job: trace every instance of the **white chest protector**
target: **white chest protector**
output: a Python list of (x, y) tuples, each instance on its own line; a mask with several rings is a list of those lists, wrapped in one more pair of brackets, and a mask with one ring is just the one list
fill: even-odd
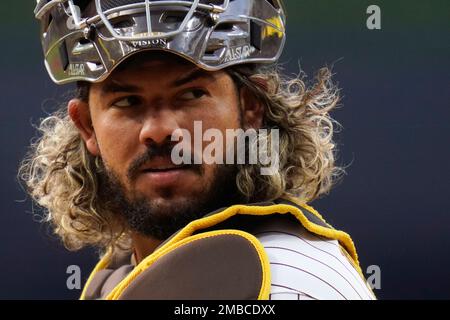
[(271, 286), (271, 280), (269, 260), (262, 244), (253, 234), (273, 228), (282, 229), (285, 225), (300, 224), (311, 233), (330, 239), (337, 240), (347, 252), (357, 271), (361, 273), (355, 248), (350, 236), (344, 232), (333, 229), (312, 207), (298, 202), (294, 199), (280, 199), (270, 202), (236, 205), (210, 213), (203, 217), (193, 221), (166, 240), (152, 253), (135, 266), (130, 261), (130, 252), (124, 253), (106, 254), (95, 267), (84, 288), (81, 299), (105, 299), (109, 300), (126, 299), (222, 299), (245, 300), (268, 299)]

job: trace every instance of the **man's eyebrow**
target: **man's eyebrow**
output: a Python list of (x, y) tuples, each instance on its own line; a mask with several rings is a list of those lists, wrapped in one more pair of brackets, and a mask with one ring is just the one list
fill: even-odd
[[(171, 83), (171, 86), (177, 87), (198, 79), (201, 78), (207, 78), (212, 81), (216, 79), (212, 73), (201, 69), (193, 69), (193, 70), (182, 76), (177, 79)], [(129, 84), (123, 84), (115, 80), (111, 80), (102, 87), (101, 91), (103, 96), (104, 95), (120, 92), (126, 92), (135, 93), (141, 91), (141, 88), (137, 86)]]
[(131, 92), (135, 93), (140, 91), (141, 90), (138, 86), (127, 84), (123, 84), (118, 82), (114, 80), (107, 82), (101, 89), (102, 95), (103, 95), (120, 92)]
[(171, 83), (171, 86), (181, 86), (192, 81), (196, 80), (200, 78), (207, 78), (211, 80), (212, 81), (216, 80), (215, 76), (210, 72), (200, 69), (193, 69), (193, 70), (177, 79)]

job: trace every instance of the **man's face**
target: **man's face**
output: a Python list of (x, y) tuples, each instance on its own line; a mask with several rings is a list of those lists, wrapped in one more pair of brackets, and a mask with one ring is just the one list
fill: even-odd
[[(195, 211), (197, 215), (208, 213), (195, 210), (211, 210), (227, 204), (228, 200), (236, 199), (235, 176), (235, 167), (215, 164), (207, 164), (180, 166), (174, 165), (171, 159), (171, 149), (177, 143), (170, 140), (175, 129), (185, 129), (190, 132), (191, 140), (188, 144), (194, 153), (194, 121), (201, 121), (203, 131), (213, 128), (219, 130), (225, 138), (226, 129), (234, 129), (241, 128), (240, 96), (234, 82), (225, 71), (207, 72), (177, 58), (168, 56), (129, 63), (112, 73), (107, 80), (91, 85), (89, 100), (89, 114), (93, 131), (82, 134), (91, 153), (101, 158), (109, 177), (109, 184), (116, 186), (108, 190), (113, 193), (121, 192), (128, 202), (124, 207), (135, 205), (145, 209), (152, 218), (148, 223), (155, 225), (160, 218), (162, 223), (173, 223), (176, 215), (186, 215), (185, 220), (195, 218)], [(179, 224), (165, 233), (170, 233), (188, 222), (181, 219)], [(140, 225), (145, 224), (140, 216)], [(193, 157), (201, 155), (202, 150)], [(204, 141), (203, 148), (209, 143)], [(137, 217), (126, 217), (130, 220)], [(111, 194), (112, 198), (118, 194)], [(146, 229), (139, 232), (146, 233)]]

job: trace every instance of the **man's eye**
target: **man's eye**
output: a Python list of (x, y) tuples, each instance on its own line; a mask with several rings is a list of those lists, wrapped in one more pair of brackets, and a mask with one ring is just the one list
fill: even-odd
[(122, 108), (130, 107), (139, 103), (139, 99), (137, 97), (129, 96), (116, 101), (112, 104), (112, 106)]
[(206, 91), (205, 91), (201, 89), (193, 89), (185, 92), (181, 95), (178, 97), (182, 100), (191, 100), (198, 99), (206, 95)]

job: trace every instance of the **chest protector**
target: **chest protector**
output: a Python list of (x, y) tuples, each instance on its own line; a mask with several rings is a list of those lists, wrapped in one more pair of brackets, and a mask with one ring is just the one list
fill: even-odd
[(81, 299), (105, 299), (109, 300), (136, 299), (196, 299), (224, 299), (245, 300), (268, 299), (271, 286), (271, 281), (269, 260), (262, 244), (255, 236), (262, 232), (292, 230), (301, 226), (310, 232), (328, 239), (337, 240), (358, 272), (361, 273), (354, 244), (349, 235), (344, 232), (336, 230), (326, 223), (319, 213), (311, 207), (291, 198), (267, 202), (233, 206), (212, 212), (201, 218), (193, 221), (178, 231), (163, 243), (151, 254), (136, 265), (130, 261), (131, 252), (107, 253), (95, 267), (84, 288)]

